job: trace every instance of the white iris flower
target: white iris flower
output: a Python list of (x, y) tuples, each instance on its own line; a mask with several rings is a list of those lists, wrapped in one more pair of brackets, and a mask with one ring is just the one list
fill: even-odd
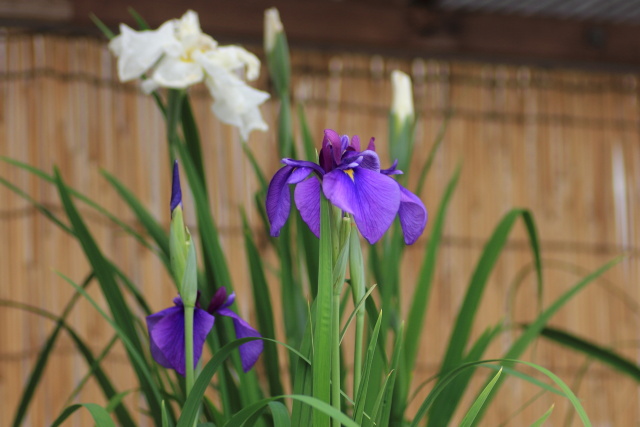
[(188, 10), (182, 18), (168, 21), (155, 30), (136, 31), (124, 24), (120, 25), (121, 33), (111, 41), (109, 47), (118, 58), (118, 72), (120, 80), (124, 82), (139, 78), (146, 73), (147, 78), (142, 85), (143, 90), (149, 93), (160, 87), (183, 89), (201, 82), (205, 83), (214, 99), (212, 110), (222, 122), (238, 127), (242, 136), (246, 141), (252, 129), (267, 130), (267, 125), (263, 120), (258, 107), (269, 98), (269, 94), (248, 86), (244, 80), (252, 81), (258, 78), (260, 69), (260, 61), (255, 55), (238, 46), (219, 46), (215, 40), (202, 32), (197, 13)]

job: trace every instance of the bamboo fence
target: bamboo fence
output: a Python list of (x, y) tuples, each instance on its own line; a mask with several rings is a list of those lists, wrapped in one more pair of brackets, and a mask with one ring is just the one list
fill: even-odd
[[(639, 311), (640, 165), (638, 75), (504, 65), (299, 50), (292, 54), (294, 96), (304, 103), (312, 131), (319, 145), (324, 127), (367, 138), (375, 136), (386, 163), (387, 111), (390, 100), (390, 70), (400, 69), (412, 74), (419, 120), (413, 170), (420, 168), (447, 114), (452, 114), (440, 151), (421, 197), (434, 216), (446, 184), (461, 160), (464, 169), (447, 218), (415, 381), (417, 385), (436, 371), (467, 284), (485, 242), (500, 219), (512, 207), (532, 208), (539, 230), (545, 267), (544, 305), (550, 303), (584, 275), (619, 254), (629, 254), (625, 261), (583, 292), (554, 317), (551, 324), (615, 349), (634, 361), (638, 359)], [(4, 32), (0, 39), (0, 154), (49, 171), (57, 164), (66, 182), (136, 227), (133, 216), (99, 172), (101, 168), (118, 176), (168, 228), (169, 171), (162, 119), (152, 100), (132, 84), (118, 83), (113, 60), (104, 42), (89, 38)], [(55, 272), (80, 282), (90, 270), (77, 244), (26, 201), (3, 186), (0, 190), (0, 299), (31, 305), (58, 315), (74, 292)], [(202, 134), (207, 177), (214, 195), (211, 200), (238, 294), (249, 289), (238, 207), (252, 207), (255, 181), (235, 130), (218, 122), (209, 110), (210, 100), (204, 88), (194, 90), (194, 108)], [(555, 345), (541, 340), (524, 358), (550, 368), (574, 388), (596, 426), (640, 426), (638, 385), (624, 376)], [(518, 225), (490, 280), (474, 330), (475, 336), (504, 317), (518, 324), (532, 319), (537, 311), (535, 282), (524, 227)], [(55, 322), (20, 309), (0, 306), (0, 425), (8, 425), (40, 348)], [(103, 251), (134, 280), (155, 311), (166, 307), (174, 292), (156, 258), (97, 212), (80, 204)], [(68, 336), (60, 338), (29, 413), (27, 425), (40, 426), (51, 423), (88, 370)], [(580, 425), (567, 420), (570, 409), (565, 401), (547, 394), (517, 412), (538, 390), (518, 380), (508, 380), (485, 419), (485, 425), (528, 425), (555, 403), (552, 425)], [(81, 301), (73, 311), (68, 321), (97, 353), (112, 339), (114, 333), (90, 305)], [(19, 187), (56, 214), (63, 214), (54, 186), (2, 162), (0, 176)], [(254, 133), (248, 143), (269, 174), (278, 168), (275, 133)], [(134, 386), (121, 347), (117, 346), (103, 362), (121, 391)], [(409, 296), (424, 252), (425, 237), (409, 248), (402, 274)], [(73, 401), (105, 403), (92, 381)], [(499, 356), (516, 334), (516, 330), (490, 348), (487, 357)], [(262, 109), (267, 122), (275, 126), (278, 105), (272, 100)], [(241, 312), (251, 319), (252, 308), (246, 299), (239, 298)], [(125, 400), (136, 408), (140, 402), (134, 392)], [(257, 86), (269, 89), (265, 70)], [(250, 222), (258, 227), (258, 215), (249, 208)], [(473, 383), (478, 388), (486, 378), (483, 372)], [(84, 414), (73, 425), (88, 425)], [(524, 276), (517, 293), (513, 290), (519, 276)]]

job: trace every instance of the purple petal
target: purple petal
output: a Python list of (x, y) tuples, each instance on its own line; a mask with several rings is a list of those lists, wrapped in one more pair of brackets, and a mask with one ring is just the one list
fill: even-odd
[(320, 236), (320, 181), (313, 178), (302, 182), (297, 185), (294, 192), (294, 198), (296, 206), (300, 213), (302, 218), (314, 234), (319, 238)]
[(367, 150), (376, 151), (375, 144), (375, 139), (376, 138), (372, 137), (369, 142)]
[(351, 147), (353, 147), (355, 151), (360, 151), (360, 139), (358, 135), (354, 135), (351, 140)]
[(227, 299), (227, 294), (226, 289), (223, 285), (222, 287), (218, 288), (211, 301), (207, 309), (207, 313), (213, 314), (219, 309), (223, 306)]
[[(176, 370), (181, 375), (185, 375), (184, 328), (184, 308), (180, 306), (174, 306), (146, 317), (150, 340), (151, 353), (155, 361), (164, 367)], [(201, 356), (204, 342), (214, 323), (215, 318), (202, 309), (196, 309), (194, 313), (194, 368)]]
[(174, 163), (173, 169), (172, 190), (170, 204), (170, 212), (173, 212), (176, 207), (182, 204), (182, 196), (180, 182), (178, 161), (176, 160)]
[(353, 169), (335, 170), (324, 176), (322, 188), (325, 195), (333, 204), (352, 215), (361, 234), (372, 244), (379, 240), (392, 223), (398, 211), (400, 202), (400, 190), (398, 184), (392, 179), (384, 175), (362, 167)]
[(372, 170), (376, 172), (380, 172), (380, 160), (376, 152), (371, 150), (366, 150), (358, 154), (363, 157), (360, 162), (360, 166), (367, 169)]
[[(321, 153), (322, 160), (321, 167), (326, 171), (331, 171), (333, 168), (334, 156), (335, 156), (334, 152), (339, 149), (340, 145), (340, 137), (338, 133), (331, 129), (325, 129), (324, 134), (323, 143)], [(340, 156), (338, 154), (338, 158), (334, 162), (339, 165)]]
[(425, 207), (421, 200), (414, 194), (399, 184), (398, 185), (401, 191), (400, 206), (398, 212), (401, 226), (404, 236), (404, 240), (407, 245), (413, 244), (420, 236), (424, 230), (427, 222), (427, 212)]
[(398, 162), (398, 158), (393, 163), (391, 167), (387, 169), (380, 170), (380, 172), (386, 175), (392, 175), (403, 174), (403, 171), (397, 169)]
[[(244, 372), (248, 372), (257, 361), (263, 350), (263, 340), (255, 340), (242, 344), (239, 348), (240, 356)], [(230, 309), (225, 308), (218, 311), (218, 314), (232, 318), (237, 339), (251, 337), (261, 337), (260, 333), (252, 327), (238, 315)]]
[(313, 171), (317, 172), (320, 177), (324, 174), (324, 170), (317, 164), (313, 162), (300, 160), (296, 160), (288, 158), (284, 158), (282, 161), (285, 165), (294, 167), (299, 168), (309, 168), (313, 169)]
[(286, 222), (288, 218), (290, 210), (290, 192), (287, 181), (290, 177), (295, 167), (285, 166), (275, 173), (269, 185), (266, 198), (266, 210), (269, 221), (271, 225), (270, 234), (274, 237), (278, 236), (281, 228)]

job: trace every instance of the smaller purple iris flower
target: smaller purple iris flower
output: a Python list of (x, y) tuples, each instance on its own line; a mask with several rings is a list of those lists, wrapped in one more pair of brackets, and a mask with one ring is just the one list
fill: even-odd
[[(290, 197), (289, 184), (295, 185), (294, 198), (296, 206), (305, 222), (318, 238), (320, 233), (320, 198), (321, 190), (331, 203), (352, 216), (361, 234), (372, 244), (379, 240), (398, 216), (406, 244), (413, 244), (423, 232), (427, 221), (427, 211), (420, 199), (389, 176), (403, 173), (396, 169), (397, 161), (388, 169), (381, 170), (379, 157), (375, 151), (374, 138), (371, 139), (366, 150), (360, 151), (360, 141), (358, 136), (349, 137), (328, 129), (324, 133), (322, 148), (319, 154), (319, 163), (286, 158), (281, 160), (285, 166), (278, 170), (270, 182), (266, 199), (266, 210), (271, 226), (271, 236), (277, 236), (287, 220), (290, 212)], [(306, 179), (313, 173), (316, 179)]]
[[(181, 375), (185, 376), (184, 325), (184, 309), (182, 300), (179, 296), (173, 299), (175, 306), (147, 316), (146, 320), (150, 338), (151, 353), (155, 361), (166, 368), (173, 369)], [(216, 292), (207, 310), (201, 309), (198, 302), (194, 311), (194, 323), (193, 327), (194, 339), (194, 368), (201, 356), (205, 340), (214, 325), (215, 315), (226, 316), (232, 318), (236, 335), (236, 338), (261, 337), (259, 333), (238, 315), (228, 307), (235, 301), (235, 292), (227, 296), (226, 289), (222, 286)], [(260, 339), (242, 344), (239, 348), (243, 371), (248, 372), (257, 361), (263, 349), (263, 343)]]

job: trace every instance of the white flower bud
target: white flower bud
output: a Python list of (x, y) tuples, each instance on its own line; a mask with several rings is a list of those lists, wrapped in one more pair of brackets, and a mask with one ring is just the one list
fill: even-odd
[(266, 53), (269, 53), (274, 49), (275, 45), (276, 38), (278, 34), (283, 32), (283, 26), (279, 14), (278, 10), (275, 8), (270, 8), (265, 11), (264, 20), (264, 47)]
[(391, 112), (401, 121), (414, 116), (414, 111), (412, 85), (410, 77), (406, 74), (395, 69), (391, 74), (393, 95), (392, 101)]

